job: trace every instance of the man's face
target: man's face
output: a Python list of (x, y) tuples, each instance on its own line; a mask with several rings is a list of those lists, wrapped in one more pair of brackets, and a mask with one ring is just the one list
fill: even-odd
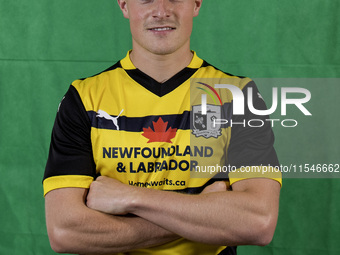
[(190, 38), (193, 22), (193, 17), (198, 15), (201, 4), (203, 0), (117, 0), (123, 12), (124, 16), (130, 20), (130, 25), (132, 36), (134, 49), (141, 48), (154, 54), (163, 55), (170, 54), (183, 47), (190, 49)]

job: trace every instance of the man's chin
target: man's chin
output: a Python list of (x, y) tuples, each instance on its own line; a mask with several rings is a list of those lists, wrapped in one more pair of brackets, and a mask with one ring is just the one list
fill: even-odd
[(149, 48), (149, 51), (154, 54), (157, 55), (169, 55), (175, 53), (180, 47), (173, 46), (167, 45), (162, 45), (160, 44)]

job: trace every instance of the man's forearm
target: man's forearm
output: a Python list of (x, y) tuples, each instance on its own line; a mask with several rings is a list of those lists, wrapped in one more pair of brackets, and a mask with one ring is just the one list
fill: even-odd
[[(129, 251), (134, 249), (143, 248), (154, 246), (169, 242), (178, 238), (176, 235), (146, 220), (139, 217), (135, 217), (115, 216), (96, 211), (86, 207), (84, 203), (79, 202), (79, 192), (85, 192), (80, 189), (73, 189), (71, 193), (70, 189), (52, 191), (52, 193), (46, 195), (46, 217), (47, 225), (51, 246), (56, 252), (60, 252), (88, 254), (99, 254), (123, 252)], [(68, 202), (63, 202), (62, 197), (66, 195)]]
[(171, 192), (164, 193), (143, 189), (145, 193), (135, 199), (130, 208), (131, 212), (165, 228), (183, 237), (193, 241), (221, 245), (266, 245), (271, 241), (276, 225), (278, 211), (279, 193), (280, 185), (275, 181), (263, 179), (257, 180), (246, 180), (235, 185), (233, 191), (216, 192), (197, 195), (196, 196), (170, 193)]
[(91, 208), (113, 214), (120, 214), (133, 213), (187, 239), (198, 242), (222, 245), (240, 245), (245, 244), (264, 245), (270, 242), (274, 232), (277, 220), (280, 184), (273, 180), (263, 179), (244, 180), (233, 185), (233, 191), (225, 191), (211, 192), (195, 195), (189, 195), (129, 186), (106, 177), (101, 177), (91, 185), (88, 204)]
[(261, 209), (257, 210), (257, 205), (250, 205), (249, 197), (245, 194), (241, 192), (222, 192), (211, 194), (193, 196), (189, 195), (170, 193), (151, 192), (148, 194), (138, 201), (130, 208), (133, 213), (178, 234), (183, 237), (193, 241), (221, 245), (261, 244), (257, 240), (265, 226), (265, 214), (261, 222)]

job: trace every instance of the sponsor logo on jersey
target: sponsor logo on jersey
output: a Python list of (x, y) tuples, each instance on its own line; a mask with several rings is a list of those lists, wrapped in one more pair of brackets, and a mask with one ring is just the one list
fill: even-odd
[(211, 105), (207, 105), (207, 112), (204, 116), (201, 111), (201, 106), (199, 105), (197, 106), (193, 106), (193, 112), (192, 116), (193, 118), (193, 128), (192, 133), (197, 137), (204, 136), (202, 137), (208, 138), (212, 137), (216, 138), (221, 135), (221, 126), (220, 124), (216, 124), (214, 120), (222, 118), (221, 117), (221, 107), (219, 106)]
[(119, 129), (118, 121), (117, 121), (119, 117), (124, 110), (125, 109), (122, 109), (118, 116), (114, 117), (110, 115), (106, 112), (102, 110), (98, 110), (96, 116), (96, 117), (101, 118), (105, 118), (107, 120), (111, 120), (118, 131)]
[(257, 94), (258, 98), (262, 99), (264, 101), (263, 97), (262, 96), (258, 91)]
[(59, 113), (60, 107), (62, 103), (65, 98), (65, 96), (64, 96), (58, 106), (57, 112), (58, 111)]
[[(203, 136), (204, 138), (208, 138), (212, 137), (217, 138), (221, 135), (221, 124), (216, 124), (215, 120), (221, 118), (221, 112), (222, 102), (220, 97), (215, 89), (209, 85), (201, 82), (197, 82), (204, 86), (196, 88), (203, 91), (211, 97), (213, 101), (216, 105), (206, 104), (205, 112), (202, 111), (202, 105), (198, 105), (192, 106), (192, 133), (197, 137)], [(218, 100), (218, 103), (215, 98), (215, 96)]]

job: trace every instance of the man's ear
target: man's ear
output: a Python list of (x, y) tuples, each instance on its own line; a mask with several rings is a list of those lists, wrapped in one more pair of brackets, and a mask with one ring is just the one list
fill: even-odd
[(198, 16), (200, 8), (201, 8), (203, 0), (195, 0), (194, 16), (194, 17)]
[(128, 19), (129, 18), (127, 5), (127, 1), (125, 0), (117, 0), (119, 6), (122, 12), (124, 17)]

